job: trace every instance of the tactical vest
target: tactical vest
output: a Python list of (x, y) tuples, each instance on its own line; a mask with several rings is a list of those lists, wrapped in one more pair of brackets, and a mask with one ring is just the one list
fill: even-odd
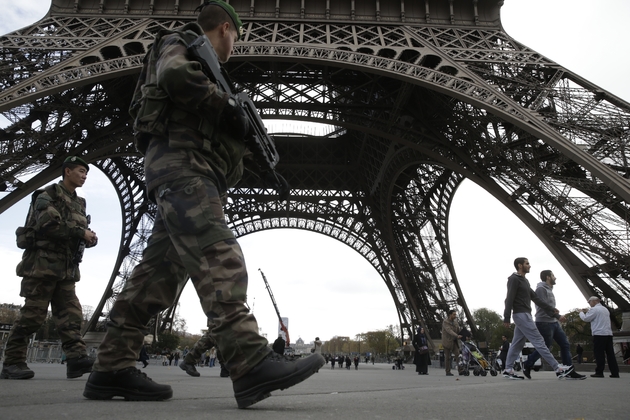
[[(218, 123), (218, 115), (213, 116), (212, 120), (206, 117), (195, 114), (183, 109), (177, 108), (168, 96), (168, 94), (157, 85), (156, 63), (160, 41), (164, 36), (177, 33), (188, 46), (203, 33), (197, 24), (188, 24), (177, 31), (163, 30), (158, 33), (151, 48), (143, 58), (143, 65), (129, 109), (129, 113), (134, 121), (133, 125), (136, 149), (144, 155), (148, 146), (148, 141), (152, 135), (167, 137), (167, 130), (169, 123), (173, 122), (199, 132), (208, 140), (207, 145), (203, 146), (196, 145), (191, 147), (209, 150), (214, 136), (214, 128)], [(186, 148), (187, 145), (174, 145)]]
[[(16, 270), (17, 275), (23, 277), (53, 277), (78, 281), (80, 276), (73, 258), (78, 249), (81, 239), (80, 235), (88, 226), (88, 217), (85, 210), (85, 200), (80, 197), (74, 199), (64, 191), (59, 184), (52, 184), (33, 194), (33, 198), (26, 225), (16, 231), (18, 246), (23, 245), (25, 250), (23, 257)], [(53, 220), (40, 213), (45, 212), (51, 212), (50, 206), (59, 214), (61, 222), (57, 227)], [(57, 233), (63, 238), (57, 238), (46, 233), (47, 229), (59, 229), (62, 231)]]

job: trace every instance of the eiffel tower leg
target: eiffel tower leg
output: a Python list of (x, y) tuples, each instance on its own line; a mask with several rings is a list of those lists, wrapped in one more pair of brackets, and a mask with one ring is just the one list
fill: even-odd
[(95, 165), (103, 171), (113, 184), (119, 197), (123, 219), (121, 242), (115, 265), (102, 297), (94, 312), (93, 316), (84, 327), (83, 334), (88, 332), (103, 331), (105, 326), (98, 324), (100, 318), (107, 316), (125, 282), (130, 276), (133, 269), (141, 257), (142, 251), (145, 247), (154, 218), (155, 207), (151, 205), (146, 195), (143, 178), (139, 175), (143, 170), (142, 163), (135, 160), (113, 157), (96, 162)]

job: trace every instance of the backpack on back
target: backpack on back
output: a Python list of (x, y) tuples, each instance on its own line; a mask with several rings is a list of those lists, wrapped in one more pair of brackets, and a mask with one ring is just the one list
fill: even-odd
[(46, 192), (54, 198), (56, 196), (54, 184), (43, 189), (39, 189), (33, 192), (31, 198), (31, 203), (30, 203), (24, 226), (16, 228), (16, 243), (18, 248), (23, 249), (30, 249), (34, 247), (36, 240), (36, 234), (35, 227), (37, 222), (35, 204), (37, 198), (42, 192)]

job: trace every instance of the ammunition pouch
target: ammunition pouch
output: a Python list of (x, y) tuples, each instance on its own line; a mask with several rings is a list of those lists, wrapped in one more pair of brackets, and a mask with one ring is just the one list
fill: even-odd
[(18, 248), (23, 249), (31, 249), (34, 247), (36, 240), (36, 235), (35, 230), (31, 227), (18, 227), (16, 230), (16, 243)]
[(130, 113), (134, 120), (134, 130), (136, 134), (135, 145), (138, 151), (144, 155), (148, 146), (147, 135), (155, 135), (164, 136), (166, 132), (166, 127), (170, 110), (172, 104), (168, 97), (167, 93), (160, 89), (155, 84), (141, 86), (141, 98), (130, 107)]

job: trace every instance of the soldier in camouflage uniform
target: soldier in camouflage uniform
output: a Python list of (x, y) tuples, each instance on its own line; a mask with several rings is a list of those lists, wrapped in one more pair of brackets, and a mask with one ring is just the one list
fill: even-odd
[(83, 160), (75, 156), (67, 158), (62, 166), (62, 181), (37, 192), (25, 228), (18, 228), (18, 246), (25, 248), (21, 262), (17, 266), (17, 275), (23, 277), (20, 294), (26, 300), (11, 330), (5, 349), (5, 358), (0, 378), (7, 379), (31, 379), (35, 374), (26, 364), (28, 339), (44, 324), (49, 304), (52, 308), (52, 313), (67, 361), (67, 378), (75, 378), (91, 371), (93, 362), (87, 357), (85, 344), (81, 337), (82, 309), (75, 292), (75, 283), (81, 279), (78, 267), (82, 254), (80, 247), (91, 247), (96, 245), (98, 236), (88, 228), (85, 199), (76, 194), (76, 188), (83, 187), (90, 166)]
[(148, 193), (158, 208), (153, 229), (141, 261), (135, 268), (111, 311), (106, 335), (98, 350), (97, 359), (83, 394), (88, 399), (110, 399), (116, 395), (129, 400), (163, 400), (172, 397), (172, 387), (155, 383), (135, 366), (149, 319), (173, 304), (178, 290), (188, 279), (183, 273), (189, 274), (209, 323), (212, 335), (230, 372), (238, 408), (244, 408), (269, 396), (272, 390), (289, 388), (314, 374), (325, 362), (320, 354), (293, 362), (270, 351), (266, 339), (259, 334), (256, 320), (245, 305), (248, 277), (242, 252), (225, 219), (222, 202), (227, 190), (240, 180), (244, 167), (244, 157), (249, 153), (243, 141), (249, 130), (249, 120), (237, 101), (221, 90), (203, 73), (200, 63), (191, 59), (187, 48), (197, 37), (206, 34), (221, 62), (226, 62), (231, 55), (234, 42), (239, 39), (242, 23), (231, 5), (219, 0), (206, 0), (195, 23), (190, 23), (175, 31), (163, 31), (159, 33), (146, 57), (130, 109), (136, 132), (136, 147), (145, 157), (145, 174)]
[[(181, 369), (185, 371), (188, 375), (199, 378), (200, 374), (196, 369), (196, 365), (200, 360), (205, 351), (209, 350), (216, 346), (215, 342), (212, 338), (210, 334), (211, 329), (209, 328), (195, 344), (192, 350), (188, 352), (182, 361), (179, 365)], [(221, 368), (220, 375), (222, 377), (229, 377), (230, 375), (223, 361), (220, 351), (217, 351), (216, 355)]]

